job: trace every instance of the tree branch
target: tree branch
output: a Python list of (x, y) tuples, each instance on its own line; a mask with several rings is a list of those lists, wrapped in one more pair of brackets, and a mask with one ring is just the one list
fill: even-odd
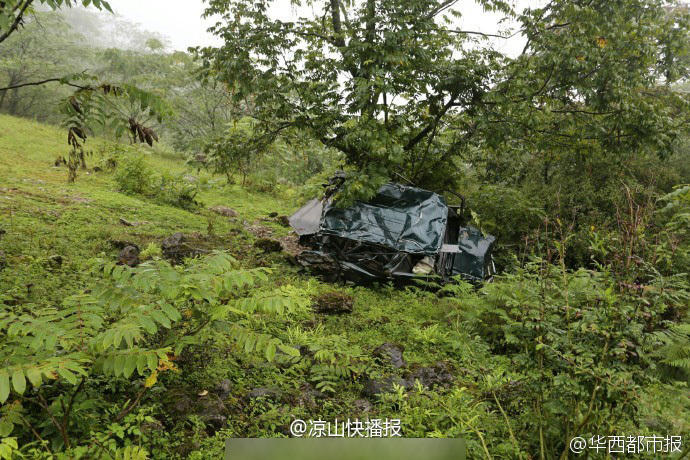
[(457, 0), (447, 0), (429, 13), (426, 17), (425, 19), (430, 19), (437, 15), (443, 11), (451, 7), (456, 3), (459, 1)]
[(450, 100), (448, 101), (438, 113), (432, 122), (428, 125), (415, 136), (404, 146), (404, 150), (408, 151), (411, 149), (436, 127), (436, 126), (440, 120), (450, 108), (454, 106), (456, 96), (451, 96)]
[(85, 383), (86, 377), (82, 377), (82, 378), (78, 386), (72, 394), (69, 400), (67, 408), (64, 412), (62, 422), (63, 426), (67, 429), (69, 424), (69, 414), (71, 413), (75, 399), (77, 395), (82, 389)]
[(6, 91), (26, 87), (33, 86), (37, 86), (53, 82), (58, 82), (62, 83), (66, 85), (85, 90), (91, 87), (80, 85), (62, 80), (61, 78), (49, 78), (41, 81), (25, 83), (0, 88), (0, 91)]
[(50, 410), (47, 402), (40, 392), (37, 391), (37, 395), (39, 399), (39, 404), (45, 411), (51, 420), (53, 424), (59, 431), (65, 445), (68, 449), (71, 447), (69, 437), (64, 426), (63, 426), (56, 420), (54, 416)]
[(334, 44), (339, 47), (345, 47), (345, 42), (342, 36), (342, 30), (340, 14), (340, 7), (339, 0), (330, 0), (330, 4), (332, 23), (333, 28), (334, 32)]
[(494, 37), (503, 39), (507, 39), (511, 38), (520, 32), (507, 36), (498, 34), (484, 33), (485, 32), (466, 30), (448, 29), (448, 32), (453, 33), (461, 34), (478, 35), (486, 37)]
[(145, 386), (137, 395), (134, 401), (127, 405), (123, 409), (115, 418), (113, 421), (115, 424), (119, 422), (134, 409), (149, 388)]
[(0, 35), (0, 43), (7, 39), (18, 27), (21, 24), (24, 14), (28, 8), (33, 2), (35, 0), (26, 0), (19, 11), (14, 21), (8, 30)]

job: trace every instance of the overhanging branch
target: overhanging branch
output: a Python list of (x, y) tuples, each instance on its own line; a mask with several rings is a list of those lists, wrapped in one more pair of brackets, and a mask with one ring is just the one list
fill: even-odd
[(19, 84), (6, 87), (0, 88), (0, 92), (15, 89), (32, 86), (39, 86), (45, 84), (54, 82), (58, 82), (69, 86), (84, 90), (89, 88), (88, 86), (84, 86), (73, 83), (72, 82), (64, 81), (60, 78), (50, 78), (44, 80)]
[(0, 43), (7, 39), (18, 27), (21, 24), (24, 14), (28, 8), (33, 2), (35, 0), (26, 0), (21, 6), (18, 13), (13, 22), (8, 30), (0, 35)]

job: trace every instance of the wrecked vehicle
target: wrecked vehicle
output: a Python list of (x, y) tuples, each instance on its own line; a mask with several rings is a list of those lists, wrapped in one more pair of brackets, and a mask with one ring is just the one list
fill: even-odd
[(419, 188), (390, 183), (382, 186), (371, 200), (340, 209), (333, 204), (333, 190), (320, 199), (312, 199), (289, 218), (290, 225), (299, 236), (300, 245), (309, 248), (297, 255), (297, 262), (323, 275), (334, 275), (355, 281), (405, 279), (420, 277), (434, 277), (446, 282), (457, 275), (473, 282), (489, 281), (496, 272), (491, 255), (496, 237), (483, 235), (477, 228), (461, 226), (459, 206), (448, 206), (441, 195)]

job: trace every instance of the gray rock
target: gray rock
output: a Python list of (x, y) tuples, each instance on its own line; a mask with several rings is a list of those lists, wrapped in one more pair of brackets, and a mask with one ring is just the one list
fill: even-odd
[(226, 399), (231, 393), (231, 389), (232, 387), (230, 379), (224, 379), (216, 386), (214, 390), (217, 395), (222, 399)]
[(328, 396), (320, 391), (315, 389), (312, 385), (308, 384), (300, 386), (299, 394), (296, 399), (296, 402), (298, 406), (307, 408), (311, 410), (316, 410), (319, 406), (318, 401), (324, 399)]
[(356, 413), (366, 413), (370, 412), (373, 408), (373, 406), (368, 400), (364, 399), (359, 399), (355, 401), (354, 400), (353, 406), (355, 410)]
[(353, 305), (354, 301), (351, 295), (335, 291), (334, 291), (332, 292), (327, 292), (313, 298), (313, 307), (316, 312), (321, 313), (328, 314), (351, 313), (353, 310)]
[(109, 242), (114, 248), (122, 250), (123, 249), (128, 246), (133, 246), (139, 249), (138, 245), (135, 243), (130, 241), (117, 239), (112, 239), (112, 237), (109, 241)]
[(198, 256), (204, 252), (204, 251), (194, 248), (185, 242), (186, 238), (184, 234), (180, 232), (178, 232), (166, 238), (161, 243), (162, 252), (164, 257), (174, 263), (181, 263), (185, 258)]
[(205, 396), (199, 397), (196, 403), (195, 413), (205, 422), (212, 432), (222, 429), (227, 424), (227, 408), (221, 399), (217, 395), (209, 394)]
[(400, 345), (387, 342), (381, 345), (374, 350), (373, 355), (380, 360), (389, 363), (395, 368), (399, 368), (407, 366), (407, 364), (403, 357), (404, 347)]
[(213, 394), (207, 394), (204, 396), (192, 396), (188, 394), (181, 388), (169, 390), (166, 395), (169, 413), (174, 417), (183, 419), (190, 415), (197, 415), (206, 423), (208, 430), (212, 433), (226, 426), (228, 411), (222, 400), (217, 396)]
[(442, 387), (446, 388), (452, 385), (454, 378), (448, 366), (445, 362), (440, 361), (431, 366), (422, 367), (414, 371), (408, 379), (412, 387), (417, 379), (424, 387), (429, 388)]
[(63, 263), (63, 257), (60, 255), (51, 255), (48, 259), (50, 265), (56, 268), (61, 267)]
[(282, 245), (279, 241), (267, 238), (260, 238), (254, 243), (254, 247), (263, 250), (265, 253), (278, 252), (282, 251)]
[(118, 257), (118, 264), (125, 265), (132, 267), (137, 266), (140, 262), (139, 255), (139, 251), (138, 247), (134, 246), (127, 246), (123, 248)]
[(252, 401), (261, 398), (270, 400), (274, 402), (278, 402), (282, 399), (283, 393), (279, 389), (262, 387), (258, 387), (250, 391), (247, 396), (247, 401)]
[(402, 387), (408, 390), (412, 388), (412, 386), (409, 381), (397, 376), (389, 376), (378, 379), (367, 378), (364, 383), (363, 393), (366, 397), (373, 398), (381, 394), (394, 392), (394, 386), (397, 385)]

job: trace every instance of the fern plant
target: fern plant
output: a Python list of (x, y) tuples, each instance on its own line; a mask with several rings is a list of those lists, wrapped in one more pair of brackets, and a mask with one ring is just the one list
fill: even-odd
[[(38, 433), (30, 420), (22, 414), (22, 406), (28, 404), (41, 407), (52, 424), (51, 431), (59, 436), (54, 442), (65, 448), (71, 448), (70, 417), (74, 402), (84, 397), (84, 390), (100, 376), (144, 379), (139, 394), (129, 400), (113, 420), (118, 423), (137, 405), (145, 392), (156, 384), (160, 373), (175, 369), (174, 356), (192, 344), (200, 344), (212, 339), (234, 344), (241, 351), (262, 354), (268, 360), (273, 360), (278, 350), (289, 356), (300, 356), (295, 348), (285, 345), (276, 338), (253, 330), (250, 317), (261, 314), (284, 315), (307, 307), (309, 301), (287, 285), (275, 291), (262, 287), (267, 278), (267, 269), (242, 269), (232, 257), (222, 252), (217, 252), (182, 267), (173, 267), (168, 262), (154, 260), (134, 268), (111, 264), (99, 264), (99, 272), (105, 279), (90, 291), (66, 299), (60, 308), (11, 307), (0, 303), (0, 401), (4, 414), (0, 422), (0, 437), (10, 437), (18, 424), (37, 441), (43, 444), (45, 434)], [(122, 455), (138, 458), (133, 451)]]

